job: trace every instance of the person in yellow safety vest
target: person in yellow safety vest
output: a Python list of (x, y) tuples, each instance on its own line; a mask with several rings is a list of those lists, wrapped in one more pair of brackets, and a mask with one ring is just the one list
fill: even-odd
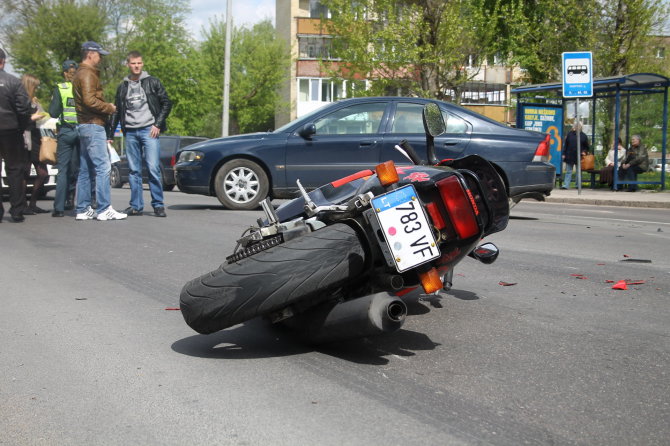
[(57, 166), (58, 172), (56, 182), (57, 183), (52, 217), (64, 217), (64, 211), (73, 209), (74, 197), (79, 166), (79, 137), (77, 129), (77, 118), (72, 87), (72, 79), (79, 65), (74, 60), (67, 60), (62, 63), (64, 82), (58, 84), (54, 91), (49, 108), (49, 115), (59, 118), (57, 145)]

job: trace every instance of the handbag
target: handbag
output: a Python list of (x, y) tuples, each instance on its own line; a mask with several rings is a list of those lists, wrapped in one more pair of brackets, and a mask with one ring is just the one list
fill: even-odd
[(47, 136), (41, 136), (41, 142), (39, 156), (39, 160), (44, 163), (49, 164), (55, 165), (57, 161), (57, 139)]
[(586, 154), (581, 157), (581, 170), (594, 170), (595, 168), (595, 156), (592, 154)]

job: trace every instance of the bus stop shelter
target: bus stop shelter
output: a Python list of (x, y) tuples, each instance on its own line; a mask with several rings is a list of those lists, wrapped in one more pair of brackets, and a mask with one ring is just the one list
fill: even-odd
[[(622, 101), (626, 101), (625, 135), (630, 135), (630, 101), (633, 96), (663, 94), (663, 110), (656, 125), (662, 126), (661, 172), (660, 181), (636, 181), (635, 184), (660, 184), (663, 190), (665, 186), (667, 155), (668, 97), (669, 78), (659, 74), (649, 73), (637, 73), (626, 75), (598, 78), (593, 80), (593, 97), (580, 100), (586, 102), (591, 102), (592, 122), (596, 124), (596, 100), (601, 99), (614, 99), (614, 135), (621, 135), (621, 119)], [(561, 140), (563, 133), (563, 117), (566, 101), (573, 101), (573, 98), (563, 98), (562, 83), (549, 83), (524, 86), (513, 89), (512, 93), (517, 94), (517, 110), (516, 123), (518, 128), (526, 128), (548, 132), (553, 136), (552, 141), (556, 142)], [(617, 137), (612, 140), (615, 153), (614, 180), (614, 188), (618, 189), (619, 184), (617, 158), (618, 150)], [(556, 162), (560, 163), (560, 145), (552, 150), (552, 159), (558, 154)], [(548, 102), (545, 94), (555, 95), (553, 103)], [(592, 134), (592, 147), (595, 140), (595, 130)], [(562, 169), (557, 168), (557, 173)], [(532, 113), (526, 113), (529, 109)]]

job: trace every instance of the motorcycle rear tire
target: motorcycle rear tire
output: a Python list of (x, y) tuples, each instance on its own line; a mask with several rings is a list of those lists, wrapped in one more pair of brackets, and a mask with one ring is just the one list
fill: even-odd
[(354, 229), (344, 224), (338, 223), (315, 231), (231, 264), (222, 264), (218, 269), (189, 282), (183, 287), (180, 298), (180, 305), (184, 319), (191, 328), (202, 334), (209, 334), (265, 314), (275, 312), (303, 299), (314, 298), (323, 301), (328, 291), (340, 286), (362, 273), (365, 263), (365, 251)]

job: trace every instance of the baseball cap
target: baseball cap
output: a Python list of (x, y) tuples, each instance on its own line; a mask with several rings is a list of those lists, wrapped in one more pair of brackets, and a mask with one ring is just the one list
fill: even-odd
[(71, 68), (75, 68), (76, 70), (78, 67), (78, 65), (75, 61), (71, 60), (67, 60), (62, 63), (62, 67), (64, 72), (67, 71)]
[(99, 44), (93, 41), (88, 41), (82, 44), (82, 50), (89, 51), (95, 51), (104, 56), (110, 54), (108, 51), (103, 50), (102, 46)]

